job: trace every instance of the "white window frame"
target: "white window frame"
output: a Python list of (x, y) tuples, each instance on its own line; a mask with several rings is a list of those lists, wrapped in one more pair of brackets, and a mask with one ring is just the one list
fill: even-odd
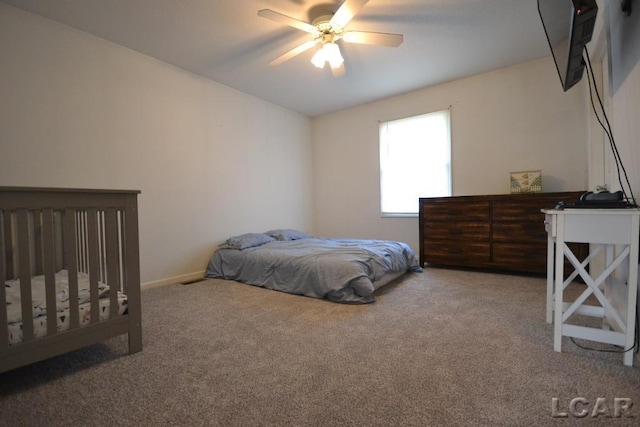
[[(418, 217), (418, 197), (439, 197), (452, 195), (451, 143), (451, 110), (447, 109), (379, 123), (380, 197), (381, 217)], [(428, 142), (420, 139), (429, 131), (424, 128), (429, 125), (429, 120), (434, 120), (433, 125), (438, 126), (438, 120), (441, 125), (443, 119), (447, 129), (438, 129), (436, 136), (444, 146), (437, 147), (437, 155), (433, 156), (433, 147), (429, 147)], [(389, 188), (399, 189), (405, 192), (404, 202), (397, 201), (393, 202), (389, 197)], [(402, 159), (398, 162), (389, 161), (390, 155)], [(428, 172), (435, 170), (439, 171), (437, 177)], [(402, 127), (410, 132), (406, 135), (402, 135)], [(389, 180), (389, 175), (395, 178)], [(418, 187), (417, 182), (423, 183)]]

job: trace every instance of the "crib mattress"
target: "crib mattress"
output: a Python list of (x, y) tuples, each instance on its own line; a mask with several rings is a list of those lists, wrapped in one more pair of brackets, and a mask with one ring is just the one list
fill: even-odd
[[(8, 322), (9, 344), (15, 344), (23, 341), (23, 334), (22, 329), (23, 323), (20, 299), (20, 280), (16, 279), (5, 282), (5, 286), (7, 301), (6, 305)], [(44, 276), (35, 276), (31, 278), (32, 290), (34, 338), (39, 338), (47, 335), (47, 314), (45, 284)], [(68, 274), (67, 270), (61, 270), (55, 274), (57, 331), (62, 332), (70, 329), (69, 287)], [(82, 273), (78, 273), (79, 322), (81, 327), (87, 325), (91, 322), (91, 313), (89, 275)], [(110, 318), (110, 287), (100, 281), (98, 285), (99, 295), (99, 315), (101, 321)], [(125, 294), (118, 291), (118, 314), (123, 315), (127, 309), (127, 298)]]

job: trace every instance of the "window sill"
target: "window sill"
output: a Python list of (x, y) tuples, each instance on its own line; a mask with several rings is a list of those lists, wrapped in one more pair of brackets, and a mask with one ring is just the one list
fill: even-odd
[(416, 218), (420, 215), (417, 213), (381, 213), (381, 217), (384, 218)]

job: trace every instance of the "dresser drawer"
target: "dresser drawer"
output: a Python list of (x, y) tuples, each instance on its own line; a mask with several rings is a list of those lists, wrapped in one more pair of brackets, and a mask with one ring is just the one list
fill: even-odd
[(425, 260), (431, 263), (454, 264), (458, 261), (469, 262), (489, 262), (491, 257), (490, 254), (490, 245), (487, 243), (467, 243), (445, 242), (441, 243), (437, 242), (430, 241), (424, 242), (425, 254)]
[(426, 222), (457, 222), (461, 221), (470, 222), (489, 222), (490, 218), (490, 202), (437, 202), (435, 203), (424, 204), (421, 213), (422, 219)]
[(497, 243), (493, 245), (493, 261), (502, 265), (506, 268), (515, 267), (520, 271), (535, 272), (546, 272), (547, 251), (546, 243), (537, 244)]
[(493, 242), (532, 242), (545, 243), (547, 240), (547, 233), (546, 233), (544, 224), (541, 220), (539, 223), (523, 223), (497, 222), (493, 224)]
[(558, 202), (557, 200), (550, 199), (548, 200), (542, 200), (520, 201), (515, 202), (504, 201), (494, 202), (492, 218), (495, 222), (501, 221), (525, 223), (535, 223), (544, 221), (544, 213), (541, 212), (541, 209), (553, 209)]
[[(547, 265), (547, 247), (546, 243), (521, 244), (513, 243), (495, 243), (493, 246), (493, 262), (500, 264), (503, 268), (535, 273), (545, 273)], [(572, 243), (568, 244), (572, 251), (581, 260), (586, 258), (588, 245)], [(570, 262), (565, 258), (565, 271), (567, 275), (574, 270)]]
[(488, 242), (490, 234), (490, 223), (483, 223), (455, 222), (428, 222), (424, 224), (423, 234), (424, 238), (431, 240), (451, 240), (464, 242), (470, 240), (478, 240)]

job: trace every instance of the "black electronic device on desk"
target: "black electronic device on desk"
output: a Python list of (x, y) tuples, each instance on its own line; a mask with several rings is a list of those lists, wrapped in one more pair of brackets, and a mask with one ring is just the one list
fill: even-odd
[(561, 210), (566, 208), (577, 209), (619, 209), (635, 207), (634, 205), (624, 200), (624, 196), (622, 191), (613, 192), (603, 191), (598, 193), (589, 192), (583, 193), (578, 201), (561, 202), (557, 204), (555, 208)]

